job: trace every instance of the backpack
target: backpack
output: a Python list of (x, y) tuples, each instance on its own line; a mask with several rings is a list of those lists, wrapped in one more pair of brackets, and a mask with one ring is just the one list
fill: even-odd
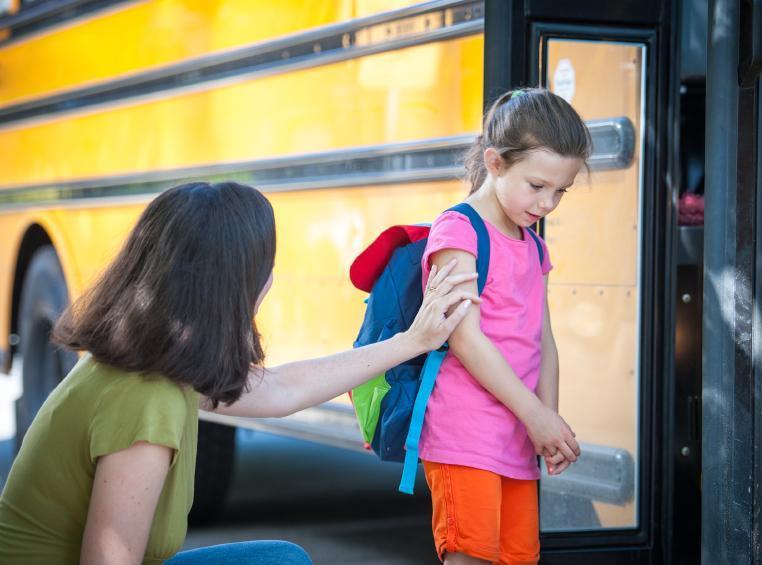
[[(353, 389), (350, 394), (366, 448), (372, 449), (381, 460), (404, 461), (402, 476), (399, 489), (403, 493), (412, 494), (418, 462), (418, 442), (423, 424), (426, 406), (442, 362), (447, 354), (447, 343), (441, 348), (402, 363)], [(423, 298), (422, 271), (421, 264), (430, 229), (429, 225), (396, 225), (382, 232), (353, 262), (350, 269), (350, 278), (355, 288), (371, 293), (366, 300), (367, 308), (354, 348), (382, 341), (410, 327), (422, 303)], [(490, 252), (489, 236), (483, 220), (469, 204), (461, 203), (447, 210), (461, 213), (469, 219), (477, 237), (477, 283), (479, 295), (483, 290), (487, 276)], [(527, 229), (537, 245), (542, 263), (543, 251), (538, 238), (531, 229)]]

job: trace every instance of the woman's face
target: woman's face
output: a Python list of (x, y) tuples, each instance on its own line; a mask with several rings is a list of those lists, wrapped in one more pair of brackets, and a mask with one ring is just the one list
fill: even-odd
[(255, 306), (254, 315), (258, 312), (259, 307), (270, 289), (272, 285), (273, 279), (273, 275), (272, 271), (271, 271), (265, 284), (257, 299)]

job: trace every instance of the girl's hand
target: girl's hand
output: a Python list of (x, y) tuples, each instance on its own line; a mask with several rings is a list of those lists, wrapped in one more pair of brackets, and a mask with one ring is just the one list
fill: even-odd
[(571, 465), (571, 462), (565, 458), (560, 450), (553, 455), (546, 449), (543, 454), (548, 474), (551, 475), (558, 475)]
[[(472, 293), (456, 289), (460, 284), (478, 278), (477, 273), (467, 273), (448, 276), (457, 262), (453, 259), (438, 272), (436, 265), (432, 265), (426, 287), (422, 304), (410, 328), (405, 332), (414, 342), (421, 354), (441, 347), (464, 317), (469, 307), (472, 302), (480, 303), (481, 299)], [(459, 302), (459, 306), (451, 310)]]
[[(561, 455), (569, 464), (575, 462), (580, 454), (580, 448), (575, 439), (575, 434), (561, 416), (538, 401), (537, 406), (524, 423), (530, 438), (538, 455), (543, 455), (547, 454), (555, 460), (559, 460), (558, 466), (562, 465), (559, 459)], [(565, 465), (562, 470), (569, 466)]]

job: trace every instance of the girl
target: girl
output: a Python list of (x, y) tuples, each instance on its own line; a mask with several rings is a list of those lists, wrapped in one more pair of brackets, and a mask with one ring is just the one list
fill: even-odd
[[(401, 362), (440, 346), (465, 314), (474, 293), (453, 288), (477, 277), (473, 274), (450, 275), (454, 261), (431, 275), (432, 286), (411, 328), (381, 343), (327, 357), (264, 369), (260, 337), (252, 318), (270, 287), (275, 253), (275, 228), (272, 208), (266, 198), (254, 188), (233, 183), (192, 183), (168, 190), (147, 206), (118, 256), (97, 284), (64, 313), (54, 331), (54, 340), (71, 349), (87, 352), (45, 402), (27, 433), (0, 498), (0, 563), (113, 564), (158, 563), (173, 556), (182, 545), (192, 500), (199, 406), (219, 413), (251, 417), (280, 417), (333, 398)], [(174, 565), (208, 562), (273, 564), (310, 563), (302, 548), (283, 542), (251, 542), (184, 552), (169, 561)], [(449, 317), (444, 315), (450, 307), (462, 302)]]
[[(554, 210), (590, 154), (590, 139), (585, 124), (566, 101), (544, 89), (528, 89), (509, 92), (496, 101), (485, 117), (483, 133), (470, 151), (466, 164), (472, 187), (466, 201), (484, 220), (490, 239), (489, 270), (480, 308), (471, 309), (449, 340), (450, 348), (429, 401), (421, 441), (420, 454), (433, 498), (433, 529), (437, 553), (446, 564), (494, 562), (516, 564), (538, 563), (539, 553), (537, 481), (540, 475), (535, 456), (543, 455), (550, 474), (561, 473), (580, 453), (574, 434), (558, 413), (558, 356), (551, 330), (546, 298), (548, 273), (552, 267), (543, 241), (542, 264), (536, 242), (527, 229)], [(424, 274), (457, 259), (456, 273), (474, 271), (478, 239), (468, 219), (457, 212), (445, 212), (433, 224), (422, 261)], [(476, 294), (476, 280), (466, 285)]]

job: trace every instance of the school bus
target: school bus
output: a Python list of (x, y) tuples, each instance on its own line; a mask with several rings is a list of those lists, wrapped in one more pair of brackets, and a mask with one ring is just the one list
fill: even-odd
[[(49, 346), (49, 331), (59, 313), (102, 271), (147, 202), (164, 189), (187, 180), (236, 180), (262, 188), (274, 206), (279, 237), (274, 286), (257, 317), (271, 365), (350, 347), (361, 321), (364, 296), (349, 284), (348, 269), (353, 259), (385, 226), (428, 221), (466, 195), (461, 157), (479, 130), (483, 109), (504, 90), (519, 85), (544, 85), (569, 101), (589, 124), (594, 146), (589, 175), (582, 175), (555, 213), (540, 225), (554, 264), (548, 295), (561, 362), (560, 411), (581, 439), (584, 456), (563, 475), (541, 480), (541, 522), (544, 563), (694, 563), (701, 553), (710, 563), (733, 563), (744, 547), (759, 548), (759, 521), (751, 518), (760, 487), (745, 499), (744, 488), (762, 475), (759, 452), (749, 448), (762, 433), (736, 414), (759, 413), (758, 356), (730, 374), (733, 383), (754, 373), (756, 384), (727, 389), (727, 360), (733, 351), (750, 352), (760, 325), (735, 287), (715, 285), (709, 303), (702, 283), (720, 267), (744, 274), (758, 268), (759, 189), (745, 179), (755, 179), (756, 122), (743, 111), (758, 116), (757, 85), (760, 8), (751, 1), (451, 0), (285, 0), (280, 2), (185, 0), (10, 0), (0, 4), (0, 274), (0, 364), (5, 372), (22, 359), (23, 393), (15, 408), (19, 441), (39, 406), (77, 357)], [(195, 510), (204, 514), (222, 499), (229, 477), (237, 425), (358, 449), (362, 443), (347, 398), (280, 420), (244, 420), (201, 414)], [(715, 216), (702, 252), (702, 226), (680, 226), (678, 199), (688, 193), (700, 200), (705, 177), (714, 190)], [(720, 128), (729, 115), (736, 127), (705, 153), (704, 127)], [(701, 339), (722, 316), (735, 320), (736, 342), (727, 342), (727, 332)], [(750, 513), (741, 523), (700, 508), (740, 506)], [(722, 448), (722, 429), (741, 433), (738, 447)], [(731, 161), (737, 164), (737, 184), (719, 182)], [(718, 95), (707, 75), (729, 80)], [(712, 457), (701, 457), (702, 439), (711, 438)], [(759, 282), (748, 291), (756, 305)], [(736, 302), (718, 307), (718, 295)], [(739, 455), (747, 447), (755, 465)], [(734, 206), (741, 193), (751, 204)]]

